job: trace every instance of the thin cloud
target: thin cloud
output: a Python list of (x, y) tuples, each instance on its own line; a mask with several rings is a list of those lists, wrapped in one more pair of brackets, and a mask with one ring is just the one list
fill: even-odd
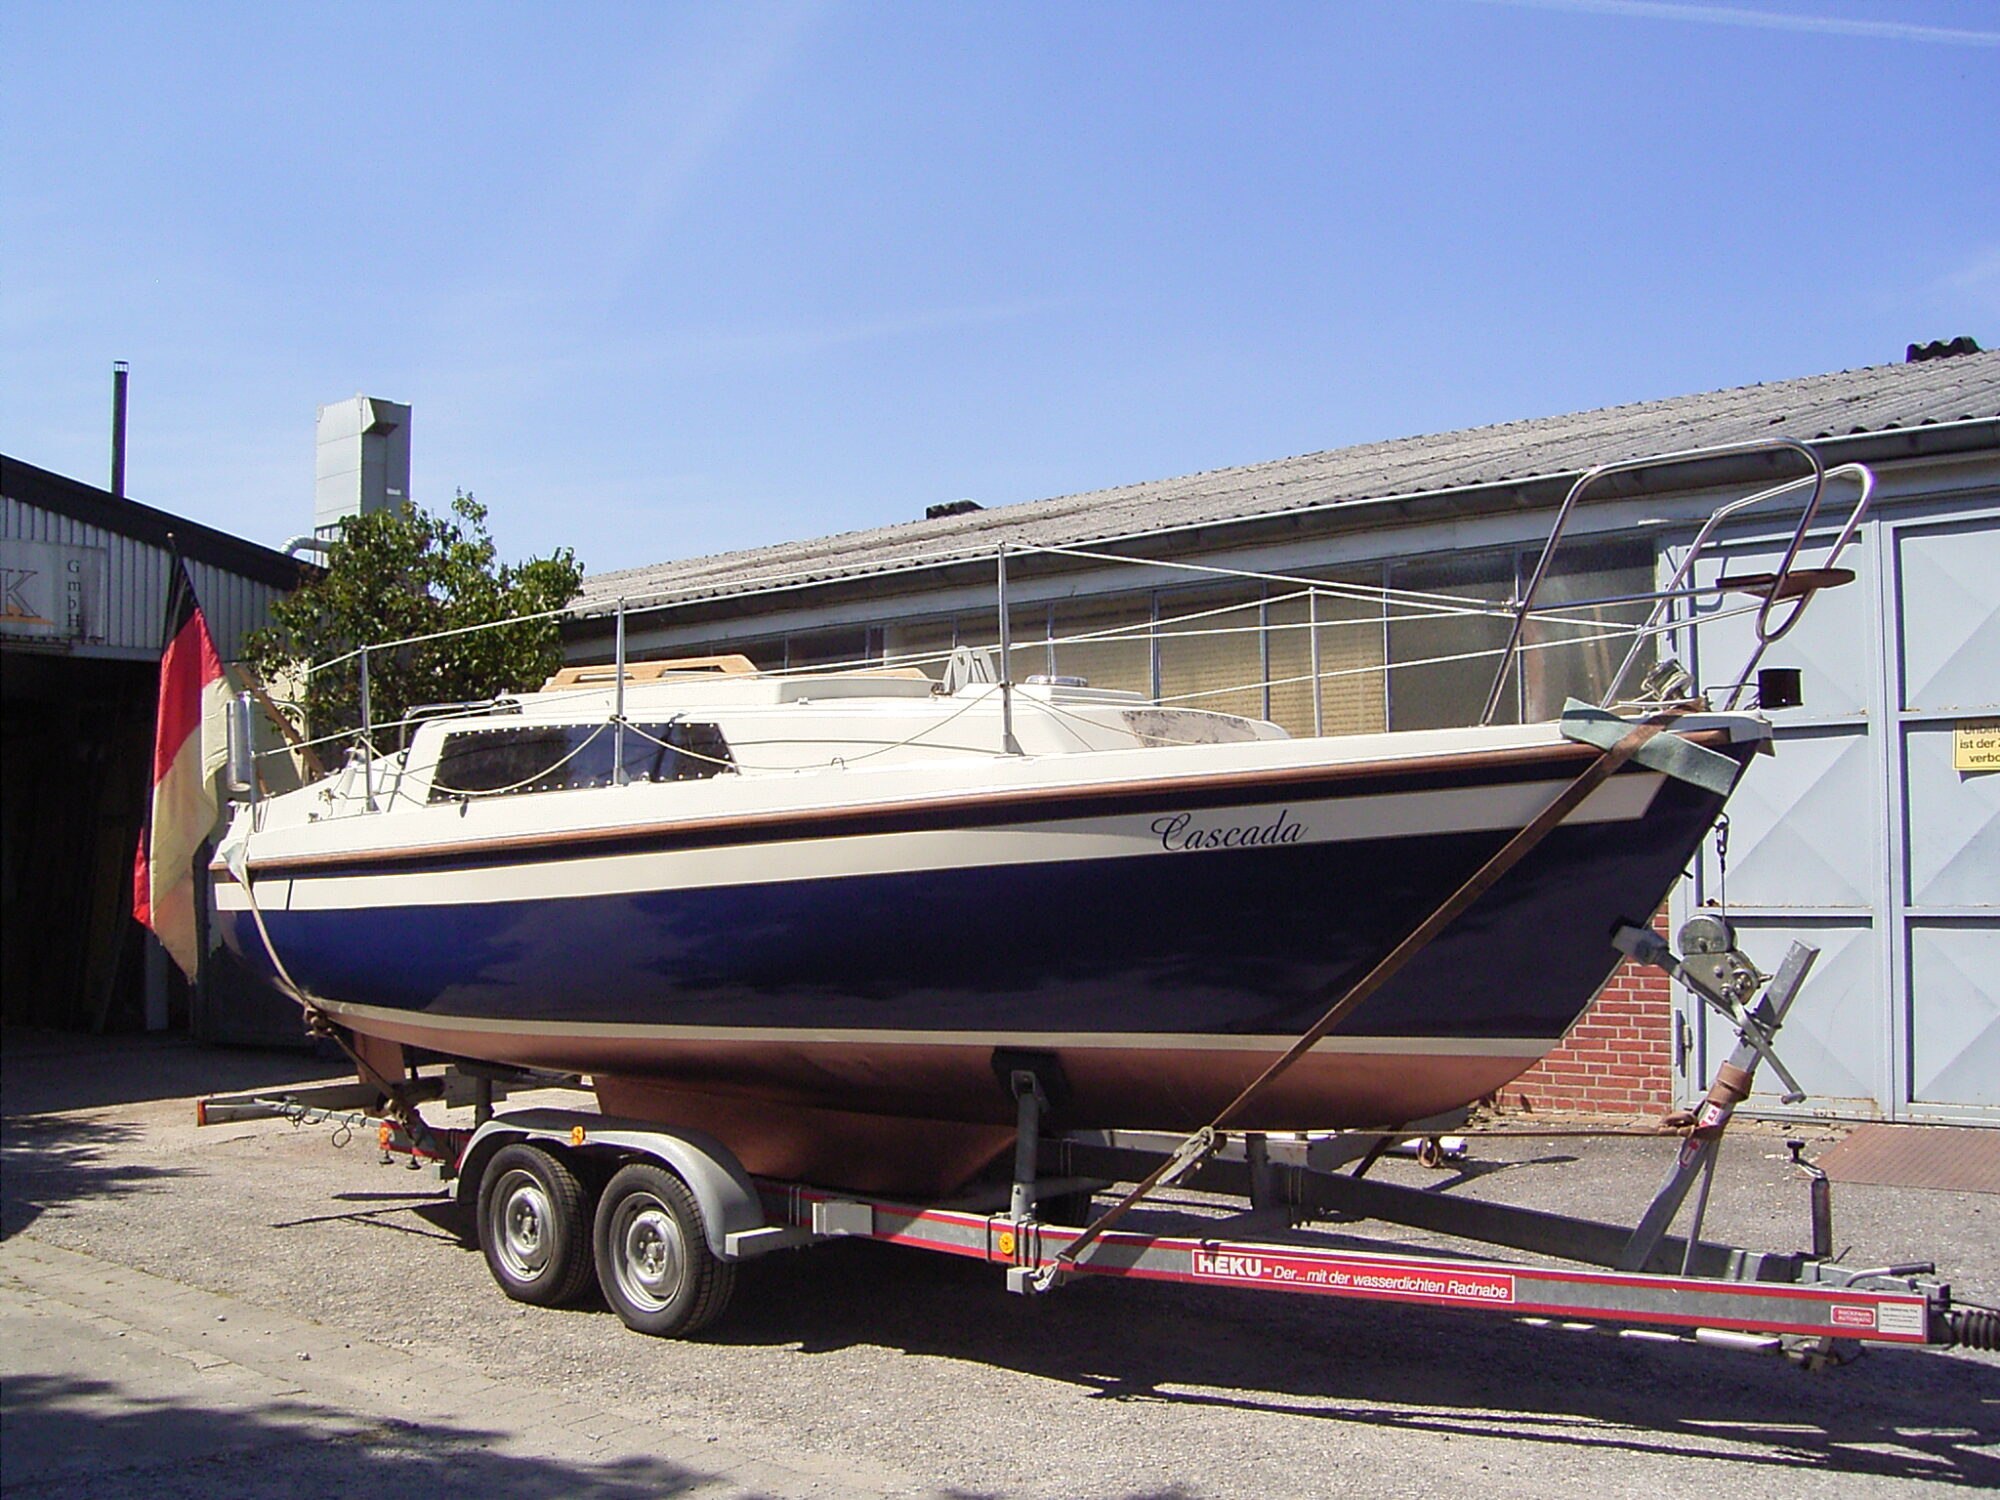
[(1957, 270), (1942, 278), (1941, 285), (1944, 290), (1968, 301), (1982, 312), (2000, 316), (2000, 246), (1990, 247)]
[[(823, 0), (790, 0), (769, 10), (740, 12), (751, 19), (733, 43), (721, 43), (718, 57), (697, 88), (684, 95), (675, 87), (680, 68), (667, 68), (619, 125), (620, 138), (654, 141), (654, 158), (635, 179), (620, 181), (616, 195), (626, 203), (622, 223), (610, 225), (602, 278), (605, 288), (624, 285), (642, 264), (665, 222), (682, 208), (693, 184), (771, 89), (826, 7)], [(622, 150), (616, 155), (621, 167), (629, 159)]]
[(1670, 3), (1666, 0), (1466, 0), (1471, 3), (1686, 22), (1823, 35), (1981, 47), (2000, 47), (2000, 32), (1907, 23), (1757, 10), (1733, 6)]
[(573, 350), (576, 327), (604, 318), (649, 262), (666, 225), (685, 208), (703, 173), (712, 167), (806, 42), (829, 0), (783, 0), (780, 4), (717, 11), (718, 19), (658, 65), (644, 84), (599, 109), (566, 180), (545, 189), (550, 208), (522, 225), (517, 238), (493, 247), (483, 267), (466, 267), (428, 303), (427, 319), (437, 344), (451, 349), (447, 369), (478, 372), (484, 389), (521, 395), (552, 385), (563, 368), (594, 369), (597, 361)]
[(642, 359), (668, 363), (707, 364), (749, 364), (793, 361), (843, 347), (917, 337), (954, 330), (1010, 322), (1036, 315), (1058, 304), (1051, 298), (1032, 298), (993, 304), (915, 310), (871, 318), (769, 325), (663, 341)]

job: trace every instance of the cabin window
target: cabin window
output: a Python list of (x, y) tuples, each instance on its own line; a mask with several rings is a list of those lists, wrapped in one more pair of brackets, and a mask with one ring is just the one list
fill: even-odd
[[(573, 725), (527, 725), (451, 732), (445, 737), (432, 778), (429, 801), (442, 802), (464, 794), (499, 795), (612, 785), (617, 737), (611, 724)], [(623, 762), (626, 780), (659, 782), (704, 779), (733, 768), (728, 745), (716, 724), (675, 722), (630, 724), (624, 737)]]

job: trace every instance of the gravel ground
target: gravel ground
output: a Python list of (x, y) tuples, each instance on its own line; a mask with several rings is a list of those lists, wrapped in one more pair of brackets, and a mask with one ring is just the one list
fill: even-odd
[[(2000, 1358), (1954, 1352), (1883, 1350), (1819, 1376), (1761, 1356), (1534, 1328), (1498, 1316), (1191, 1287), (1082, 1281), (1045, 1300), (1009, 1297), (991, 1268), (892, 1247), (845, 1241), (744, 1266), (731, 1314), (698, 1342), (632, 1336), (602, 1307), (551, 1313), (504, 1300), (433, 1175), (380, 1164), (368, 1139), (335, 1150), (329, 1130), (262, 1122), (195, 1129), (189, 1097), (312, 1072), (299, 1055), (217, 1051), (175, 1041), (107, 1043), (11, 1036), (5, 1052), (4, 1236), (316, 1324), (327, 1342), (402, 1352), (449, 1380), (487, 1378), (620, 1411), (738, 1452), (848, 1476), (857, 1489), (964, 1497), (1418, 1496), (1475, 1490), (1483, 1496), (1675, 1494), (1715, 1485), (1736, 1496), (1870, 1496), (1926, 1485), (2000, 1489)], [(1480, 1142), (1464, 1169), (1436, 1174), (1393, 1160), (1379, 1169), (1390, 1180), (1628, 1221), (1651, 1194), (1673, 1151), (1660, 1138)], [(1837, 1186), (1836, 1236), (1849, 1261), (1934, 1258), (1965, 1298), (2000, 1304), (2000, 1196)], [(1708, 1235), (1768, 1249), (1805, 1240), (1805, 1185), (1785, 1161), (1784, 1132), (1747, 1123), (1725, 1145)], [(628, 1489), (592, 1489), (559, 1465), (528, 1487), (500, 1488), (439, 1432), (412, 1431), (450, 1461), (412, 1467), (409, 1493), (684, 1493), (686, 1482), (664, 1471)], [(8, 1359), (9, 1424), (32, 1420), (35, 1370)], [(235, 1473), (235, 1493), (281, 1493), (289, 1486)], [(1808, 1155), (1839, 1138), (1837, 1127), (1817, 1127)]]

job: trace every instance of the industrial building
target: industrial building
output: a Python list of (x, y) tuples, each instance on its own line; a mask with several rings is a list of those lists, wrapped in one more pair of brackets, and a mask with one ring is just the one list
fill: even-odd
[[(1782, 1048), (1811, 1097), (1796, 1109), (1760, 1095), (1766, 1112), (2000, 1125), (2000, 773), (1957, 765), (2000, 716), (2000, 360), (1966, 341), (1912, 350), (1904, 363), (1343, 449), (992, 509), (952, 502), (906, 524), (592, 576), (567, 640), (572, 661), (608, 661), (621, 600), (633, 658), (742, 652), (767, 669), (855, 661), (936, 663), (953, 645), (997, 643), (996, 552), (1006, 548), (1012, 675), (1072, 675), (1181, 702), (1272, 718), (1298, 734), (1432, 727), (1478, 720), (1507, 622), (1485, 613), (1452, 616), (1194, 571), (1205, 566), (1494, 602), (1516, 598), (1566, 489), (1591, 465), (1782, 438), (1809, 445), (1827, 465), (1867, 463), (1881, 484), (1844, 563), (1858, 578), (1824, 594), (1764, 663), (1800, 671), (1804, 703), (1775, 711), (1781, 756), (1757, 768), (1672, 903), (1671, 918), (1720, 903), (1768, 965), (1797, 937), (1823, 950)], [(1624, 474), (1578, 509), (1541, 600), (1603, 600), (1658, 587), (1717, 503), (1799, 473), (1797, 455), (1720, 453)], [(1558, 1052), (1509, 1091), (1534, 1104), (1635, 1113), (1697, 1098), (1731, 1039), (1656, 976), (1623, 970)], [(1498, 708), (1501, 716), (1552, 717), (1566, 693), (1603, 684), (1602, 643), (1537, 652)], [(1722, 569), (1769, 572), (1798, 520), (1796, 497), (1739, 515), (1723, 534)], [(1835, 487), (1813, 535), (1830, 538), (1854, 496)], [(1628, 605), (1602, 606), (1607, 625), (1630, 618)], [(1723, 667), (1688, 656), (1696, 681)]]
[(131, 918), (133, 853), (147, 812), (158, 667), (173, 551), (183, 557), (221, 658), (236, 660), (248, 632), (269, 622), (269, 607), (316, 569), (293, 552), (324, 552), (348, 517), (405, 503), (410, 485), (411, 406), (361, 395), (318, 408), (313, 527), (280, 552), (123, 497), (125, 368), (115, 373), (111, 492), (0, 455), (0, 559), (6, 590), (0, 616), (0, 665), (4, 665), (4, 867), (0, 887), (7, 954), (3, 1012), (8, 1025), (97, 1030), (185, 1028), (210, 1041), (292, 1044), (300, 1039), (296, 1005), (248, 976), (220, 949), (206, 953), (200, 982), (188, 987), (154, 940)]
[[(147, 811), (159, 661), (173, 550), (183, 557), (221, 655), (234, 657), (247, 631), (267, 622), (270, 603), (297, 586), (307, 565), (269, 548), (0, 455), (0, 568), (4, 568), (5, 608), (0, 613), (0, 698), (4, 704), (4, 733), (0, 735), (0, 908), (6, 958), (0, 1002), (7, 1025), (98, 1031), (185, 1026), (217, 1039), (250, 1040), (274, 1006), (245, 983), (211, 975), (191, 990), (131, 913), (134, 852)], [(287, 1036), (296, 1037), (295, 1007), (289, 1007)]]

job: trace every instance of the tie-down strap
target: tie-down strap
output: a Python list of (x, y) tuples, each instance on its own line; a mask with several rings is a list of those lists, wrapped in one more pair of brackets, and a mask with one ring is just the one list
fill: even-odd
[[(1639, 764), (1725, 797), (1732, 789), (1739, 770), (1736, 760), (1697, 744), (1675, 733), (1658, 734), (1641, 745), (1630, 757)], [(1558, 727), (1566, 738), (1607, 750), (1620, 742), (1632, 729), (1631, 721), (1573, 698), (1567, 701)]]
[(1201, 1130), (1196, 1132), (1117, 1203), (1103, 1212), (1049, 1262), (1036, 1270), (1031, 1283), (1038, 1290), (1048, 1290), (1130, 1209), (1161, 1186), (1194, 1170), (1222, 1143), (1224, 1130), (1247, 1106), (1388, 981), (1539, 844), (1617, 770), (1659, 737), (1682, 710), (1670, 708), (1638, 724), (1619, 721), (1616, 739), (1546, 806), (1338, 999), (1286, 1052), (1272, 1062)]

